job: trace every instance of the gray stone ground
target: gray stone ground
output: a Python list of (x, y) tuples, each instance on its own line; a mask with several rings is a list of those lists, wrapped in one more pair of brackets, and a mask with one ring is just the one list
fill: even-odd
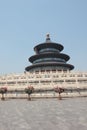
[(87, 98), (64, 98), (63, 100), (51, 99), (34, 99), (31, 101), (29, 101), (25, 99), (9, 99), (5, 101), (0, 101), (0, 130), (79, 130), (87, 130)]

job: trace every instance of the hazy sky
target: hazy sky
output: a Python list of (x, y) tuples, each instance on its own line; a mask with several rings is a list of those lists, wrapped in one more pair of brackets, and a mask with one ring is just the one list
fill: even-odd
[(11, 73), (15, 73), (24, 72), (26, 66), (30, 65), (31, 64), (27, 61), (30, 56), (35, 54), (34, 50), (33, 52), (33, 47), (36, 45), (45, 41), (46, 35), (48, 33), (50, 33), (51, 40), (55, 42), (61, 43), (64, 47), (63, 53), (67, 54), (72, 58), (67, 62), (74, 65), (75, 65), (75, 71), (87, 71), (87, 0), (0, 0), (0, 74)]

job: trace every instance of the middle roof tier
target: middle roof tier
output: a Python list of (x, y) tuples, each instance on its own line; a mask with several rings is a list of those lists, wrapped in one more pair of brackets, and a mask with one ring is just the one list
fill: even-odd
[(46, 60), (47, 62), (47, 60), (51, 61), (55, 61), (55, 60), (59, 62), (66, 62), (71, 58), (67, 55), (62, 53), (51, 53), (53, 52), (49, 53), (51, 52), (47, 53), (37, 54), (30, 57), (29, 60), (31, 63), (41, 62), (42, 60), (42, 62)]

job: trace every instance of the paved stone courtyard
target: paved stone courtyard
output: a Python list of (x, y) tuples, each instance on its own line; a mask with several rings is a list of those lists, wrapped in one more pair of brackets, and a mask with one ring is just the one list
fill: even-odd
[(0, 130), (79, 130), (87, 130), (87, 98), (64, 98), (63, 100), (51, 99), (34, 99), (31, 101), (26, 100), (28, 99), (9, 99), (5, 101), (0, 101)]

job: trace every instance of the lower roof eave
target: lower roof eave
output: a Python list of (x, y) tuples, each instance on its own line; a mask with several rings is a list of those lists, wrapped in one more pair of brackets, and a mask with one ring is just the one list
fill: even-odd
[(44, 63), (42, 64), (34, 64), (29, 66), (25, 68), (26, 71), (30, 71), (30, 70), (38, 67), (45, 66), (45, 67), (48, 66), (59, 66), (66, 67), (70, 70), (73, 70), (74, 68), (74, 66), (70, 64), (57, 63)]

